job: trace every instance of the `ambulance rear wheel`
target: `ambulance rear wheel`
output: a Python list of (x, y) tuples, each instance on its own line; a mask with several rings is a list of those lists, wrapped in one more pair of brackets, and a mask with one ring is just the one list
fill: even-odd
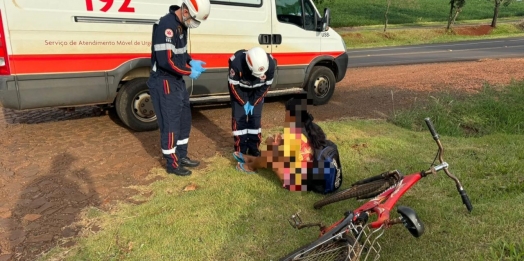
[(314, 105), (322, 105), (327, 103), (331, 98), (334, 92), (336, 80), (335, 76), (333, 72), (330, 68), (323, 66), (315, 66), (311, 71), (309, 80), (306, 86), (309, 97), (312, 97)]
[(124, 84), (118, 93), (115, 104), (117, 115), (126, 126), (135, 131), (147, 131), (156, 130), (158, 127), (156, 115), (153, 108), (153, 104), (150, 96), (148, 87), (146, 83), (147, 78), (136, 78)]

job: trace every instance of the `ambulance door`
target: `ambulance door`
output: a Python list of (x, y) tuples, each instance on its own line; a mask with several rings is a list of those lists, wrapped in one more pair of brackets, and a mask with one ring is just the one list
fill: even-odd
[(313, 59), (320, 54), (321, 46), (321, 37), (320, 33), (317, 29), (317, 25), (320, 19), (313, 4), (308, 0), (274, 0), (275, 5), (272, 20), (272, 52), (278, 64), (278, 83), (279, 87), (299, 87), (303, 83), (307, 67)]
[(265, 35), (268, 40), (271, 33), (271, 1), (265, 0), (228, 0), (216, 1), (212, 0), (211, 11), (207, 20), (202, 22), (198, 28), (194, 29), (190, 29), (190, 49), (192, 58), (206, 62), (207, 69), (197, 80), (193, 80), (193, 90), (191, 95), (194, 97), (210, 95), (228, 94), (228, 61), (235, 52), (240, 49), (249, 49), (256, 46), (260, 46), (270, 53), (271, 51), (271, 45), (259, 41)]

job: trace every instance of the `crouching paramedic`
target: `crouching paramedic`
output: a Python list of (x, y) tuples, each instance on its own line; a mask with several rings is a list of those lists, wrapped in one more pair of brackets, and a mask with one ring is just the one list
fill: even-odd
[(272, 56), (268, 54), (260, 47), (255, 47), (248, 50), (242, 49), (235, 52), (233, 56), (229, 59), (229, 74), (228, 78), (232, 109), (232, 128), (234, 139), (234, 150), (241, 153), (256, 156), (260, 155), (259, 147), (261, 142), (261, 121), (264, 99), (273, 81), (276, 63)]
[(147, 84), (149, 88), (161, 135), (161, 149), (167, 165), (167, 173), (183, 176), (191, 175), (191, 171), (183, 167), (197, 167), (200, 162), (192, 160), (187, 157), (187, 151), (192, 119), (191, 114), (188, 94), (183, 76), (188, 76), (193, 79), (197, 79), (205, 70), (202, 66), (204, 62), (192, 59), (187, 52), (187, 36), (188, 28), (195, 28), (199, 26), (201, 21), (205, 21), (210, 13), (210, 0), (182, 0), (182, 6), (172, 5), (169, 9), (169, 13), (162, 17), (153, 26), (151, 65), (152, 69)]

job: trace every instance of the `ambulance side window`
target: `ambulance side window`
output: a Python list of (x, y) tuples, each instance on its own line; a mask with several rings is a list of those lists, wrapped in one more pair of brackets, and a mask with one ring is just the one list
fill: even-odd
[[(309, 1), (305, 1), (305, 13), (302, 6), (302, 0), (276, 0), (277, 18), (280, 22), (294, 24), (301, 28), (308, 30), (315, 30), (316, 25), (315, 18), (315, 14), (314, 10)], [(304, 22), (303, 13), (306, 19)]]
[(304, 1), (304, 5), (305, 9), (304, 14), (305, 19), (304, 20), (304, 29), (313, 31), (314, 30), (316, 29), (316, 13), (314, 7), (312, 6), (310, 1)]

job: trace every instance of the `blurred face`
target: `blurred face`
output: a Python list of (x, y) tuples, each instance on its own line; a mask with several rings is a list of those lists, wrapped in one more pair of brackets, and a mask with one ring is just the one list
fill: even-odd
[[(286, 110), (285, 118), (286, 126), (292, 129), (300, 129), (304, 126), (302, 126), (301, 114), (302, 114), (300, 110), (297, 110), (292, 113), (296, 115), (291, 115), (291, 111)], [(298, 107), (300, 107), (300, 105), (295, 105)]]
[(286, 110), (285, 113), (285, 121), (286, 123), (295, 122), (295, 117), (293, 116), (291, 116), (291, 114), (289, 110)]

